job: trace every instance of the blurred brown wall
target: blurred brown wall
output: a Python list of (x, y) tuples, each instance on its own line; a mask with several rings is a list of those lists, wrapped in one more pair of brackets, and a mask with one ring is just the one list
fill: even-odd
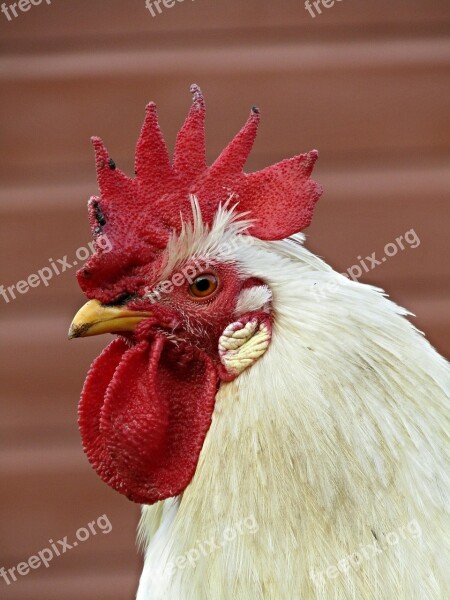
[[(90, 240), (85, 200), (97, 191), (89, 136), (101, 135), (118, 165), (131, 175), (134, 150), (146, 104), (151, 98), (158, 103), (161, 124), (170, 147), (190, 105), (189, 83), (200, 83), (208, 103), (207, 134), (209, 160), (214, 158), (246, 119), (251, 104), (259, 105), (263, 123), (247, 169), (251, 171), (317, 146), (321, 154), (315, 177), (326, 187), (306, 244), (342, 272), (373, 252), (382, 257), (384, 246), (413, 228), (421, 243), (415, 248), (409, 245), (361, 278), (377, 285), (417, 315), (415, 321), (442, 353), (450, 353), (448, 222), (449, 218), (448, 122), (450, 5), (447, 0), (343, 0), (312, 19), (301, 0), (185, 0), (153, 18), (144, 3), (121, 0), (55, 1), (35, 6), (10, 21), (0, 12), (0, 129), (2, 148), (0, 165), (1, 285), (12, 285), (67, 254), (73, 263), (76, 251)], [(0, 578), (0, 597), (11, 600), (121, 600), (134, 597), (140, 566), (134, 540), (139, 508), (106, 487), (90, 469), (81, 451), (76, 422), (76, 404), (88, 366), (108, 340), (96, 339), (68, 342), (65, 335), (72, 316), (83, 300), (72, 269), (6, 303), (0, 295), (2, 355), (1, 447), (0, 566), (10, 568), (48, 545), (49, 537), (57, 541), (105, 513), (114, 527), (109, 535), (99, 534), (8, 587)]]

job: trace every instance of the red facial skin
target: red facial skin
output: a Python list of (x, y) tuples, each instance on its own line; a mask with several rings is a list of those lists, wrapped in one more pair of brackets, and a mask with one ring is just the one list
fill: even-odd
[[(190, 283), (186, 278), (181, 286), (176, 286), (168, 293), (159, 292), (161, 297), (155, 302), (148, 298), (138, 298), (127, 303), (128, 308), (138, 310), (148, 310), (154, 312), (160, 321), (173, 320), (167, 329), (207, 353), (214, 362), (218, 361), (218, 339), (227, 325), (235, 320), (234, 311), (240, 291), (255, 279), (244, 279), (239, 276), (235, 268), (230, 264), (223, 264), (217, 265), (209, 265), (205, 270), (200, 270), (193, 265), (197, 271), (192, 280), (204, 274), (211, 274), (217, 277), (218, 285), (215, 291), (209, 296), (202, 298), (197, 298), (190, 293)], [(145, 323), (141, 323), (136, 329), (135, 334), (136, 339), (141, 339), (145, 334)], [(177, 269), (177, 273), (181, 273), (181, 269)]]
[[(217, 276), (218, 286), (209, 297), (198, 299), (190, 292), (190, 282), (186, 280), (167, 294), (161, 293), (161, 299), (156, 303), (143, 295), (145, 288), (138, 290), (137, 297), (125, 303), (126, 309), (152, 312), (154, 316), (140, 322), (134, 332), (118, 338), (93, 363), (84, 387), (79, 409), (79, 423), (85, 451), (93, 467), (105, 482), (134, 501), (148, 504), (182, 493), (193, 477), (204, 440), (210, 426), (219, 379), (230, 380), (219, 361), (218, 340), (226, 326), (235, 319), (234, 310), (240, 291), (246, 287), (260, 283), (253, 279), (243, 280), (231, 264), (209, 266), (206, 272)], [(244, 320), (252, 315), (243, 315)]]

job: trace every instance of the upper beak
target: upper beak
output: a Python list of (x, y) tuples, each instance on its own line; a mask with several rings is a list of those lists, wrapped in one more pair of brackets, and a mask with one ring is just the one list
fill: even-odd
[(141, 320), (151, 317), (153, 313), (146, 311), (137, 311), (129, 310), (123, 307), (102, 305), (98, 300), (90, 300), (77, 312), (73, 320), (68, 333), (68, 338), (91, 336), (106, 333), (132, 332)]

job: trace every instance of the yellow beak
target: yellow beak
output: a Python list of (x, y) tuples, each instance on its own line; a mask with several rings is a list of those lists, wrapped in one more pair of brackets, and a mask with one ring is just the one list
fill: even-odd
[(152, 312), (129, 310), (123, 307), (102, 305), (98, 300), (90, 300), (77, 312), (73, 320), (68, 333), (68, 339), (104, 334), (102, 333), (111, 333), (132, 332), (138, 323), (144, 319), (152, 316)]

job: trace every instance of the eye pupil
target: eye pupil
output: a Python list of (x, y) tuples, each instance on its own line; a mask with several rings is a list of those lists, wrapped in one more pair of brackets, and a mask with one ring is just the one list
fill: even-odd
[(203, 278), (196, 280), (196, 285), (197, 289), (201, 292), (205, 292), (206, 291), (210, 288), (211, 284), (211, 283), (208, 279), (204, 278)]
[(202, 299), (210, 296), (214, 293), (218, 286), (218, 280), (216, 276), (212, 274), (206, 274), (198, 277), (194, 280), (189, 289), (191, 295), (198, 299)]

